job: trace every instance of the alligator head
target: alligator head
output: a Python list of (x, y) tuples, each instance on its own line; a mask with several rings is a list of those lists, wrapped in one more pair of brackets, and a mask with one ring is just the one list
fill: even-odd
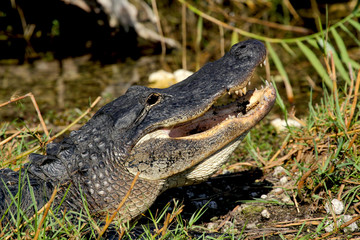
[[(265, 58), (266, 50), (263, 44), (255, 39), (235, 44), (228, 53), (220, 59), (206, 65), (187, 79), (166, 89), (155, 89), (139, 86), (133, 86), (122, 96), (101, 108), (86, 125), (77, 131), (73, 131), (63, 142), (48, 144), (47, 155), (31, 155), (28, 170), (32, 178), (36, 178), (46, 183), (46, 192), (50, 192), (56, 186), (60, 186), (58, 203), (68, 189), (67, 195), (63, 204), (68, 208), (77, 209), (83, 205), (81, 195), (85, 196), (90, 212), (99, 214), (103, 211), (113, 211), (125, 196), (135, 175), (139, 172), (139, 177), (119, 215), (124, 219), (131, 219), (147, 209), (161, 192), (171, 187), (182, 186), (203, 181), (212, 175), (227, 159), (247, 133), (254, 126), (269, 112), (275, 101), (275, 89), (268, 84), (260, 90), (246, 90), (255, 69)], [(230, 94), (234, 100), (225, 105), (218, 104), (219, 99)]]

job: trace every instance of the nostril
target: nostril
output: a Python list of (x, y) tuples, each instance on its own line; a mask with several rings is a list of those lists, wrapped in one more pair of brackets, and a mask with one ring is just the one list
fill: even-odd
[(247, 47), (245, 46), (247, 45), (242, 45), (238, 47), (242, 49)]

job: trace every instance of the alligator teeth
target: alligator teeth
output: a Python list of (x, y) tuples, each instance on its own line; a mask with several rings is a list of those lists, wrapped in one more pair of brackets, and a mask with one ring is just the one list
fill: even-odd
[(236, 95), (239, 95), (239, 91), (237, 89), (235, 92)]
[(228, 115), (228, 118), (227, 116), (226, 120), (230, 120), (236, 118), (234, 115)]
[(253, 96), (249, 99), (249, 103), (246, 107), (246, 111), (248, 111), (258, 104), (259, 103), (259, 99), (263, 97), (263, 91), (259, 91), (255, 90), (252, 95)]
[(249, 85), (252, 83), (249, 81), (248, 84)]
[(245, 86), (242, 90), (243, 95), (245, 95), (247, 91), (247, 90)]
[(264, 66), (266, 66), (266, 58), (263, 62)]

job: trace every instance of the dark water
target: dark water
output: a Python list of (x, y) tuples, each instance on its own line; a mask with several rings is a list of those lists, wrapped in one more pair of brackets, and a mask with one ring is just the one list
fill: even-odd
[[(74, 108), (86, 109), (90, 101), (94, 101), (99, 96), (103, 97), (101, 105), (123, 94), (132, 85), (146, 82), (147, 78), (150, 73), (161, 69), (158, 56), (151, 56), (143, 57), (135, 61), (130, 59), (122, 63), (103, 65), (95, 62), (89, 61), (87, 56), (82, 57), (65, 59), (61, 63), (58, 61), (50, 61), (40, 60), (36, 61), (32, 64), (14, 65), (4, 65), (0, 66), (0, 103), (5, 102), (15, 97), (18, 97), (30, 92), (34, 94), (41, 111), (45, 112), (50, 110), (55, 111), (60, 111), (65, 109)], [(31, 103), (30, 99), (24, 100), (20, 103), (12, 103), (0, 109), (0, 119), (10, 121), (11, 119), (19, 117), (19, 113), (24, 114), (31, 114), (35, 111)]]

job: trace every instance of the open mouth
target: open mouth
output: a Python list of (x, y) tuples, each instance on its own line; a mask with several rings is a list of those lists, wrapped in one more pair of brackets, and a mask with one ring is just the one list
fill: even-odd
[[(219, 99), (202, 115), (187, 122), (181, 123), (169, 128), (165, 128), (159, 129), (148, 134), (141, 138), (137, 145), (152, 138), (170, 138), (179, 140), (208, 138), (208, 137), (217, 133), (219, 129), (224, 128), (231, 123), (236, 123), (240, 124), (243, 122), (254, 122), (254, 125), (264, 117), (271, 108), (275, 99), (275, 91), (272, 85), (266, 81), (265, 86), (261, 86), (261, 89), (249, 90), (245, 87), (239, 87), (229, 90)], [(226, 95), (230, 95), (233, 101), (225, 105), (217, 106)], [(248, 83), (242, 85), (248, 86)], [(235, 139), (237, 134), (234, 135)]]
[[(265, 93), (267, 88), (271, 87), (267, 81), (265, 89), (262, 85), (261, 90), (251, 90), (247, 91), (246, 87), (239, 90), (233, 90), (228, 92), (228, 94), (235, 97), (231, 98), (236, 100), (228, 104), (220, 106), (216, 106), (216, 103), (203, 115), (189, 122), (177, 125), (173, 127), (168, 133), (169, 137), (175, 138), (190, 137), (201, 137), (201, 133), (206, 134), (206, 131), (210, 130), (213, 128), (226, 121), (231, 121), (232, 119), (241, 118), (245, 116), (248, 116), (255, 112), (258, 106), (261, 105), (262, 100), (267, 98)], [(221, 101), (221, 98), (217, 101), (217, 102)]]

